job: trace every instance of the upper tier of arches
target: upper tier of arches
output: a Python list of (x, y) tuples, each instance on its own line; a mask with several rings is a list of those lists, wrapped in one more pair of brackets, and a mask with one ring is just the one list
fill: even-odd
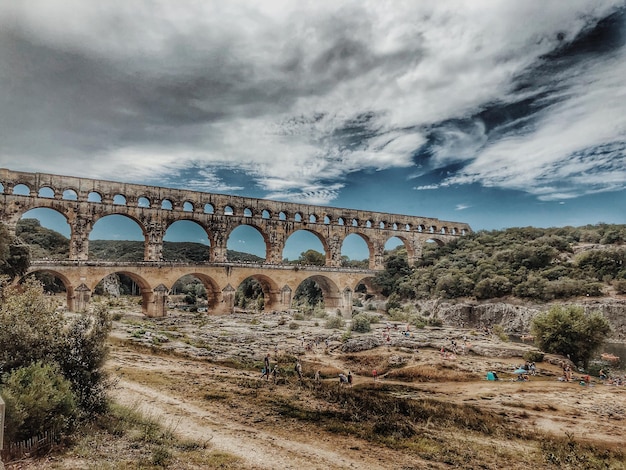
[(340, 208), (309, 205), (185, 190), (38, 173), (17, 172), (0, 168), (0, 216), (2, 221), (13, 227), (23, 212), (34, 208), (45, 207), (56, 210), (65, 216), (72, 231), (70, 253), (71, 259), (87, 259), (88, 236), (94, 223), (101, 218), (113, 214), (125, 215), (139, 223), (146, 239), (145, 260), (160, 260), (164, 233), (171, 224), (180, 220), (191, 220), (202, 226), (209, 233), (212, 249), (212, 261), (226, 261), (226, 241), (230, 232), (239, 225), (252, 225), (263, 235), (268, 248), (267, 263), (281, 264), (281, 255), (286, 239), (297, 230), (306, 230), (315, 234), (327, 250), (327, 266), (341, 266), (341, 245), (346, 236), (356, 233), (365, 240), (370, 250), (370, 268), (381, 269), (385, 241), (392, 237), (398, 237), (405, 245), (410, 258), (420, 257), (422, 244), (429, 239), (442, 243), (471, 232), (468, 224), (423, 217)]

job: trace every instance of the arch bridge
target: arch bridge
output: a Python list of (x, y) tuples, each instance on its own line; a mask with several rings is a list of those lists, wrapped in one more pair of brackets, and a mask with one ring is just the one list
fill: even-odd
[[(425, 242), (432, 241), (443, 244), (472, 231), (468, 224), (424, 217), (283, 202), (254, 198), (41, 173), (19, 172), (0, 168), (0, 219), (13, 233), (22, 215), (31, 209), (42, 208), (52, 209), (65, 217), (70, 228), (69, 259), (60, 261), (42, 260), (33, 262), (30, 271), (50, 272), (64, 281), (68, 295), (68, 309), (83, 311), (96, 284), (107, 275), (115, 272), (126, 274), (141, 286), (143, 313), (153, 316), (165, 315), (167, 294), (174, 282), (185, 274), (192, 274), (199, 278), (212, 296), (210, 304), (215, 311), (232, 312), (235, 289), (248, 276), (257, 279), (263, 287), (267, 308), (289, 308), (292, 294), (302, 281), (312, 277), (323, 290), (327, 308), (339, 308), (345, 315), (351, 311), (352, 293), (358, 284), (372, 278), (377, 271), (384, 269), (385, 242), (396, 236), (405, 245), (410, 265), (420, 258)], [(136, 263), (116, 263), (89, 260), (89, 235), (95, 223), (109, 215), (121, 215), (136, 221), (144, 236), (144, 261)], [(171, 263), (163, 260), (163, 239), (168, 228), (176, 221), (192, 221), (204, 229), (209, 239), (208, 259), (201, 263)], [(266, 249), (266, 257), (263, 263), (230, 263), (227, 258), (227, 240), (232, 231), (242, 225), (252, 226), (262, 235)], [(325, 265), (312, 267), (292, 266), (283, 263), (283, 251), (288, 238), (299, 230), (310, 232), (320, 240), (325, 252)], [(346, 237), (355, 233), (365, 241), (369, 252), (369, 269), (356, 269), (342, 266), (341, 246)]]

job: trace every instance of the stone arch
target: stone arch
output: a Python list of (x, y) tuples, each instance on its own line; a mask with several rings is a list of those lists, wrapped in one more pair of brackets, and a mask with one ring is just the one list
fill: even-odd
[(71, 188), (65, 188), (62, 193), (62, 199), (66, 200), (77, 201), (78, 199), (78, 192), (76, 189), (69, 187)]
[(266, 275), (258, 273), (259, 274), (253, 274), (241, 279), (237, 283), (237, 290), (241, 284), (248, 279), (253, 279), (259, 283), (263, 292), (264, 300), (264, 311), (277, 309), (280, 302), (280, 298), (281, 290), (273, 279)]
[(118, 193), (113, 196), (113, 203), (114, 205), (127, 206), (127, 199), (125, 195), (121, 194)]
[(96, 240), (92, 238), (94, 229), (97, 223), (106, 224), (105, 218), (109, 217), (122, 217), (130, 220), (136, 224), (139, 228), (143, 238), (142, 240), (144, 247), (142, 260), (148, 256), (147, 249), (149, 245), (149, 235), (143, 222), (132, 214), (115, 212), (106, 212), (108, 213), (94, 214), (93, 219), (91, 222), (90, 226), (85, 229), (86, 231), (85, 236), (88, 241)]
[[(52, 204), (48, 205), (41, 204), (37, 204), (31, 207), (22, 207), (20, 212), (13, 214), (10, 221), (11, 226), (14, 226), (17, 231), (17, 226), (21, 220), (33, 218), (38, 220), (41, 224), (41, 212), (32, 216), (27, 215), (29, 212), (38, 210), (47, 212), (49, 211), (54, 213), (54, 217), (59, 219), (56, 221), (52, 221), (53, 225), (62, 219), (66, 225), (60, 231), (58, 226), (53, 228), (49, 227), (42, 223), (42, 227), (50, 229), (61, 233), (62, 237), (68, 237), (69, 239), (67, 248), (69, 249), (74, 228), (69, 222), (67, 214)], [(68, 259), (69, 253), (68, 255), (62, 258), (56, 256), (52, 259)], [(69, 233), (62, 233), (64, 229), (69, 229)]]
[(271, 219), (272, 217), (272, 213), (271, 211), (267, 209), (263, 209), (261, 215), (262, 218), (265, 219)]
[(320, 233), (315, 230), (307, 228), (301, 228), (292, 231), (286, 235), (285, 242), (282, 247), (281, 255), (281, 259), (284, 259), (284, 254), (285, 248), (289, 240), (292, 236), (298, 232), (305, 232), (313, 234), (321, 243), (323, 248), (326, 261), (326, 265), (328, 265), (330, 261), (332, 256), (327, 239)]
[(150, 208), (151, 206), (151, 201), (149, 197), (145, 196), (139, 196), (137, 200), (137, 207), (142, 208)]
[[(139, 289), (139, 294), (142, 300), (141, 305), (143, 314), (147, 316), (158, 316), (159, 308), (164, 306), (160, 305), (155, 305), (156, 298), (154, 290), (146, 279), (132, 271), (120, 269), (109, 273), (108, 275), (121, 274), (129, 278), (136, 283)], [(93, 285), (87, 286), (90, 290), (90, 292), (94, 292), (97, 286), (104, 278), (93, 281)]]
[(405, 237), (401, 234), (393, 234), (385, 239), (385, 246), (390, 240), (395, 238), (401, 241), (407, 252), (407, 261), (411, 266), (416, 260), (417, 253), (415, 249), (411, 242)]
[(433, 242), (437, 244), (438, 246), (442, 246), (445, 245), (445, 241), (435, 237), (430, 237), (426, 239), (425, 238), (424, 243)]
[(91, 191), (90, 193), (89, 191), (87, 198), (88, 202), (97, 203), (101, 203), (102, 201), (102, 194), (96, 191)]
[[(374, 245), (372, 241), (368, 236), (364, 234), (359, 231), (352, 231), (347, 233), (345, 237), (341, 240), (341, 252), (343, 257), (344, 244), (349, 237), (357, 237), (365, 242), (368, 253), (367, 259), (369, 260), (371, 264), (375, 251)], [(360, 259), (355, 261), (361, 261)]]
[(241, 223), (234, 226), (225, 234), (225, 238), (227, 242), (230, 240), (233, 233), (237, 228), (242, 227), (250, 227), (254, 229), (261, 235), (263, 242), (265, 246), (265, 262), (269, 262), (272, 251), (272, 246), (269, 235), (260, 227), (253, 223)]
[(194, 204), (190, 201), (184, 201), (182, 207), (183, 211), (186, 212), (194, 212)]
[(335, 311), (338, 309), (342, 309), (345, 307), (342, 303), (342, 293), (338, 286), (329, 278), (323, 275), (313, 275), (304, 279), (296, 286), (296, 290), (304, 281), (311, 280), (315, 282), (321, 290), (323, 295), (324, 301), (325, 309), (329, 311)]
[[(165, 242), (170, 242), (173, 240), (165, 240), (168, 236), (168, 232), (175, 224), (183, 223), (180, 225), (191, 224), (202, 229), (204, 235), (206, 236), (208, 244), (206, 246), (206, 258), (201, 261), (205, 262), (211, 260), (211, 252), (214, 248), (212, 242), (214, 234), (209, 230), (205, 224), (188, 216), (187, 218), (178, 218), (170, 220), (164, 227), (163, 232), (163, 259), (166, 260), (173, 261), (165, 254), (167, 254)], [(198, 243), (202, 244), (202, 241), (198, 242), (190, 239), (184, 240), (176, 240), (176, 242), (185, 242)]]
[(18, 183), (13, 187), (12, 194), (15, 195), (21, 195), (28, 196), (30, 195), (31, 189), (27, 184), (23, 183)]
[(66, 306), (69, 311), (81, 311), (76, 309), (74, 294), (74, 290), (75, 286), (73, 286), (70, 280), (63, 274), (53, 269), (45, 268), (38, 268), (31, 266), (28, 271), (18, 282), (21, 283), (28, 277), (37, 273), (42, 273), (49, 274), (60, 280), (65, 288), (66, 292)]
[(359, 292), (359, 285), (363, 285), (367, 288), (367, 292), (373, 294), (379, 293), (379, 289), (375, 286), (374, 282), (375, 276), (365, 276), (354, 283), (351, 287), (354, 292)]
[(55, 197), (55, 193), (54, 189), (49, 186), (43, 186), (39, 188), (38, 193), (38, 197), (47, 198), (53, 198)]
[[(194, 277), (201, 281), (206, 290), (207, 294), (207, 307), (209, 311), (214, 310), (220, 301), (221, 291), (218, 285), (215, 280), (211, 277), (205, 274), (197, 272), (191, 272), (186, 274)], [(178, 280), (178, 279), (171, 285), (173, 286)], [(170, 289), (171, 292), (171, 286)]]

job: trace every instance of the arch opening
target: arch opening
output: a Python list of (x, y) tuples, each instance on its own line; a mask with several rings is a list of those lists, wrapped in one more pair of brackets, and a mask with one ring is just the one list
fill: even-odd
[(31, 259), (36, 260), (52, 259), (53, 260), (63, 260), (69, 258), (70, 244), (71, 228), (67, 221), (66, 217), (56, 210), (47, 208), (36, 208), (25, 212), (17, 223), (16, 229), (16, 233), (24, 242), (30, 246), (31, 255)]
[(289, 236), (285, 243), (283, 250), (282, 258), (284, 263), (306, 265), (317, 265), (322, 266), (326, 264), (328, 255), (328, 251), (325, 246), (322, 237), (316, 233), (308, 230), (303, 229), (296, 231)]
[(372, 247), (369, 240), (364, 235), (352, 233), (348, 235), (343, 241), (341, 249), (342, 266), (347, 267), (368, 268), (370, 264), (370, 260), (372, 252)]
[(237, 262), (263, 263), (266, 260), (269, 249), (269, 245), (266, 237), (261, 230), (254, 226), (250, 225), (240, 225), (233, 230), (229, 235), (227, 242), (227, 260)]
[(142, 229), (138, 222), (127, 215), (113, 214), (100, 218), (94, 225), (89, 235), (89, 259), (94, 260), (100, 260), (128, 262), (144, 261), (145, 236)]
[(163, 259), (169, 261), (200, 262), (207, 262), (210, 258), (210, 241), (206, 231), (198, 222), (187, 220), (180, 220), (171, 224), (166, 230), (163, 240)]

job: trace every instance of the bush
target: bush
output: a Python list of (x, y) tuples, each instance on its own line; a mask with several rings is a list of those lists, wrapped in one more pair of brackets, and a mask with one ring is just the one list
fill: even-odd
[(70, 382), (63, 377), (59, 368), (56, 364), (48, 364), (40, 362), (36, 362), (25, 367), (16, 369), (4, 377), (4, 384), (2, 388), (2, 396), (6, 403), (5, 442), (18, 442), (54, 429), (57, 432), (62, 433), (70, 429), (74, 423), (78, 411)]
[(106, 339), (111, 327), (111, 323), (108, 313), (103, 306), (97, 307), (93, 314), (86, 314), (66, 319), (62, 313), (56, 311), (49, 297), (44, 295), (41, 284), (33, 279), (28, 279), (20, 285), (8, 285), (0, 282), (0, 369), (7, 373), (38, 362), (58, 365), (60, 372), (70, 383), (79, 408), (86, 413), (105, 411), (107, 405), (106, 390), (109, 384), (103, 368), (107, 353)]
[(613, 286), (618, 294), (626, 294), (626, 279), (621, 279), (614, 281)]
[(549, 311), (537, 315), (533, 320), (531, 330), (539, 347), (546, 352), (560, 354), (569, 357), (576, 364), (581, 364), (586, 368), (589, 361), (594, 352), (604, 341), (611, 328), (607, 319), (600, 312), (595, 312), (585, 315), (582, 307), (570, 306), (554, 306)]
[(362, 333), (366, 333), (371, 331), (371, 321), (369, 316), (365, 314), (361, 313), (353, 317), (351, 327), (351, 331)]
[(340, 329), (344, 327), (345, 326), (345, 322), (341, 316), (335, 315), (336, 316), (331, 316), (326, 320), (325, 327), (329, 329)]
[(523, 355), (524, 360), (528, 361), (529, 362), (536, 362), (534, 363), (542, 362), (544, 358), (544, 353), (537, 351), (526, 351)]

